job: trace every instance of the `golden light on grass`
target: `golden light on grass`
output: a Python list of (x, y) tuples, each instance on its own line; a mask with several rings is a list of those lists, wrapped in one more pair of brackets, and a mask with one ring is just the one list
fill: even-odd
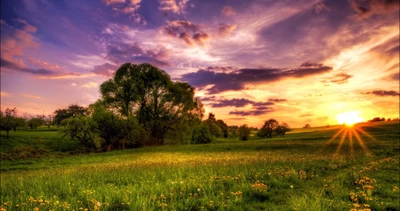
[(359, 116), (359, 112), (355, 111), (351, 111), (347, 112), (339, 113), (336, 117), (337, 120), (339, 124), (344, 124), (349, 127), (351, 127), (355, 124), (361, 122), (365, 121), (364, 120), (363, 118)]

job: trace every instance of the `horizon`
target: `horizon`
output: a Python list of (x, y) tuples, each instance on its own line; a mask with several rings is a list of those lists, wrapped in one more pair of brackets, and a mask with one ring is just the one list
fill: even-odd
[(399, 118), (399, 1), (264, 1), (229, 1), (207, 2), (196, 0), (103, 0), (87, 2), (75, 1), (1, 1), (1, 109), (16, 107), (19, 112), (33, 114), (51, 114), (56, 110), (75, 103), (84, 106), (94, 103), (100, 96), (99, 89), (100, 84), (111, 78), (120, 65), (126, 62), (139, 63), (149, 63), (167, 72), (173, 80), (185, 81), (196, 88), (196, 96), (203, 102), (206, 116), (210, 112), (215, 113), (217, 119), (223, 119), (229, 126), (246, 124), (257, 128), (270, 118), (287, 123), (293, 128), (300, 128), (307, 124), (313, 126), (339, 125), (337, 117), (344, 113), (357, 113), (356, 118), (366, 121), (375, 117)]

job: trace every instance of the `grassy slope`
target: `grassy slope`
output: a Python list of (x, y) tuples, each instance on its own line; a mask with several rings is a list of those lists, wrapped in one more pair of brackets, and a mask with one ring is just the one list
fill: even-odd
[[(254, 137), (249, 141), (243, 142), (234, 140), (218, 139), (215, 144), (198, 145), (150, 147), (96, 154), (66, 156), (58, 151), (68, 151), (75, 143), (60, 143), (55, 131), (21, 132), (12, 133), (7, 143), (2, 136), (2, 152), (6, 152), (13, 148), (23, 147), (27, 144), (46, 150), (47, 154), (44, 158), (9, 161), (1, 160), (1, 202), (4, 208), (13, 209), (17, 206), (25, 210), (31, 210), (36, 207), (44, 210), (73, 208), (77, 210), (81, 207), (93, 210), (97, 207), (103, 210), (136, 210), (146, 209), (195, 210), (199, 209), (214, 210), (259, 210), (263, 209), (276, 210), (350, 210), (354, 204), (369, 204), (373, 210), (400, 210), (399, 200), (399, 123), (383, 124), (363, 125), (362, 129), (374, 137), (372, 138), (359, 132), (361, 139), (367, 148), (363, 149), (354, 135), (350, 145), (350, 138), (346, 136), (340, 148), (341, 135), (328, 142), (341, 127), (317, 128), (295, 130), (283, 138), (261, 139)], [(353, 183), (363, 177), (371, 178), (372, 182), (360, 184)], [(371, 195), (367, 191), (366, 184), (373, 187)], [(349, 199), (352, 192), (356, 195), (357, 201)], [(363, 194), (369, 197), (366, 201)]]

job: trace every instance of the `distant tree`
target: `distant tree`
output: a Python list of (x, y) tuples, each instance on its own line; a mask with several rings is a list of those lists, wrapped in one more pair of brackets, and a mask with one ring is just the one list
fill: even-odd
[(389, 118), (385, 121), (393, 121), (391, 120), (393, 119)]
[(248, 140), (248, 138), (251, 132), (250, 128), (245, 124), (241, 126), (238, 129), (238, 135), (240, 139), (241, 140), (246, 141), (244, 140)]
[(6, 137), (8, 140), (9, 136), (9, 131), (13, 129), (15, 127), (16, 123), (16, 115), (17, 111), (16, 108), (10, 109), (11, 108), (6, 108), (4, 112), (0, 112), (0, 129), (6, 131)]
[(203, 125), (200, 125), (200, 126), (194, 129), (191, 140), (191, 144), (204, 144), (212, 142), (212, 136), (207, 126)]
[(15, 117), (14, 122), (15, 120), (15, 124), (13, 126), (13, 130), (16, 131), (18, 127), (24, 127), (26, 125), (26, 121), (25, 118), (21, 117)]
[(268, 119), (264, 124), (259, 133), (257, 133), (258, 136), (262, 138), (265, 137), (272, 138), (273, 133), (277, 127), (279, 125), (277, 120), (273, 119)]
[(29, 126), (31, 130), (35, 129), (40, 126), (44, 124), (43, 116), (41, 115), (37, 115), (34, 117), (32, 117), (26, 121), (27, 125)]
[(82, 116), (87, 114), (88, 113), (88, 109), (82, 106), (80, 106), (76, 104), (71, 104), (73, 105), (69, 105), (68, 108), (64, 109), (57, 109), (54, 113), (54, 123), (58, 126), (60, 126), (62, 121), (65, 119), (69, 119), (68, 118), (80, 115)]
[(54, 121), (54, 116), (49, 114), (50, 115), (45, 116), (45, 115), (42, 116), (43, 122), (44, 125), (48, 127), (49, 130), (50, 128), (50, 126), (53, 125)]
[(311, 127), (310, 124), (306, 124), (303, 128), (310, 128)]
[(238, 126), (228, 126), (228, 137), (236, 137), (237, 135)]
[(280, 124), (275, 128), (275, 132), (278, 136), (279, 135), (283, 137), (286, 133), (286, 132), (291, 131), (291, 130), (288, 124), (284, 122)]
[(224, 138), (227, 138), (228, 136), (228, 125), (222, 120), (217, 120), (216, 123), (219, 127), (220, 128), (221, 128), (223, 135)]

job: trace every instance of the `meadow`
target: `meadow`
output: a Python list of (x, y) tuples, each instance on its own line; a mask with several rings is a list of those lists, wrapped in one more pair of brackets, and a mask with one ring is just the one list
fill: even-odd
[(340, 126), (300, 129), (295, 129), (284, 137), (275, 137), (271, 139), (261, 139), (253, 136), (247, 141), (240, 141), (236, 139), (217, 139), (212, 144), (196, 145), (168, 145), (157, 147), (149, 147), (100, 153), (80, 154), (76, 149), (77, 143), (61, 141), (56, 128), (50, 131), (43, 127), (36, 131), (22, 131), (10, 132), (10, 139), (5, 139), (3, 131), (1, 137), (1, 164), (0, 168), (1, 186), (0, 210), (203, 210), (387, 210), (400, 210), (400, 146), (399, 141), (400, 133), (399, 122), (356, 125), (353, 129)]

